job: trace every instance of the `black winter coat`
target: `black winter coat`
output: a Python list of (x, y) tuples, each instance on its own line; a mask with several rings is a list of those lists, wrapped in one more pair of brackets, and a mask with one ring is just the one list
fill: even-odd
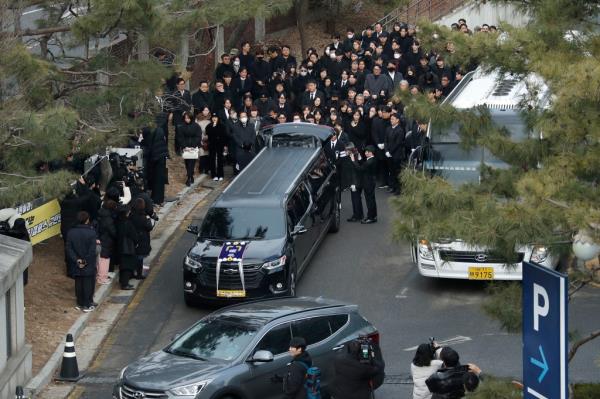
[[(79, 224), (70, 229), (67, 235), (66, 248), (67, 259), (71, 271), (71, 275), (75, 277), (87, 277), (96, 275), (96, 232), (92, 226)], [(85, 267), (79, 267), (77, 260), (82, 259), (85, 263)]]
[(201, 142), (202, 131), (199, 125), (193, 122), (188, 124), (184, 123), (180, 125), (177, 133), (179, 137), (176, 137), (176, 143), (179, 148), (194, 147), (199, 147)]
[(404, 129), (399, 123), (395, 128), (391, 126), (387, 128), (385, 140), (385, 150), (391, 154), (394, 161), (404, 161), (406, 158), (405, 135)]
[(366, 364), (360, 363), (357, 359), (346, 352), (340, 354), (335, 358), (334, 367), (335, 374), (333, 380), (331, 389), (335, 399), (369, 399), (371, 390), (370, 382), (375, 376), (383, 371), (383, 363), (375, 358), (372, 364)]
[(126, 270), (133, 270), (137, 267), (136, 250), (138, 243), (137, 231), (130, 219), (126, 219), (117, 221), (118, 243), (118, 248), (121, 261), (120, 268)]
[(98, 211), (98, 236), (101, 242), (101, 251), (100, 256), (104, 258), (110, 258), (113, 254), (115, 250), (115, 245), (117, 238), (117, 231), (113, 212), (103, 207)]
[(228, 140), (226, 128), (224, 124), (220, 120), (216, 126), (211, 123), (206, 126), (206, 134), (208, 138), (209, 149), (211, 153), (212, 151), (223, 152), (223, 147), (227, 146)]
[[(306, 372), (308, 368), (312, 367), (312, 360), (309, 354), (305, 351), (297, 357), (293, 359), (291, 363), (288, 366), (287, 374), (284, 378), (283, 390), (285, 399), (305, 399), (307, 395), (304, 386)], [(300, 362), (304, 363), (305, 365), (301, 364)]]
[(153, 228), (151, 221), (144, 210), (139, 211), (135, 210), (130, 216), (130, 219), (137, 233), (138, 243), (136, 250), (136, 255), (146, 256), (150, 253), (151, 249), (151, 244), (150, 232)]

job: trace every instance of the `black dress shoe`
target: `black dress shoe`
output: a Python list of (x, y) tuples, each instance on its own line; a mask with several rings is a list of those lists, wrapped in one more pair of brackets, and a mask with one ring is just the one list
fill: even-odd
[(361, 220), (358, 218), (352, 217), (348, 219), (347, 218), (347, 222), (358, 222)]
[(127, 286), (123, 286), (122, 285), (121, 290), (133, 290), (136, 288), (132, 285), (128, 284)]
[(377, 219), (365, 219), (361, 221), (361, 224), (372, 224), (377, 222)]
[(146, 279), (146, 276), (140, 275), (136, 275), (135, 274), (134, 279), (138, 280), (142, 280)]
[(186, 181), (186, 183), (185, 183), (187, 187), (190, 187), (191, 185), (189, 177)]

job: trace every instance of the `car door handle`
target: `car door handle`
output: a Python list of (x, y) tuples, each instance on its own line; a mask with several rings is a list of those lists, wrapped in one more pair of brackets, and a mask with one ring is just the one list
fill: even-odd
[(345, 346), (343, 344), (341, 345), (339, 345), (332, 348), (332, 351), (336, 351), (341, 349)]
[(276, 374), (272, 376), (270, 380), (271, 380), (272, 383), (283, 383), (283, 377), (277, 374)]

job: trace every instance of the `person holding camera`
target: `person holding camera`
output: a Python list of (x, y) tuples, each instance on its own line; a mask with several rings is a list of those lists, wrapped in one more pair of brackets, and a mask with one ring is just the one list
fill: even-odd
[(449, 347), (445, 347), (440, 350), (440, 358), (443, 362), (443, 366), (429, 377), (425, 382), (428, 389), (432, 394), (432, 399), (456, 399), (463, 398), (466, 392), (471, 392), (475, 391), (479, 384), (481, 375), (481, 369), (474, 364), (461, 365), (459, 361), (459, 356), (457, 352)]
[(90, 223), (90, 217), (87, 211), (79, 211), (77, 215), (77, 220), (78, 224), (70, 229), (67, 234), (66, 245), (67, 260), (71, 270), (71, 274), (75, 281), (75, 290), (77, 303), (76, 309), (87, 313), (93, 311), (96, 305), (93, 300), (95, 286), (96, 268), (96, 258), (97, 260), (96, 247), (97, 241), (96, 236), (96, 232)]
[(347, 350), (339, 353), (334, 363), (334, 376), (331, 389), (332, 398), (337, 399), (369, 399), (374, 397), (374, 391), (375, 387), (373, 384), (374, 377), (383, 375), (385, 366), (383, 362), (377, 358), (374, 347), (369, 341), (353, 340), (346, 345)]
[(442, 350), (437, 345), (431, 338), (430, 343), (419, 345), (411, 364), (411, 374), (413, 381), (413, 399), (431, 399), (432, 395), (426, 384), (426, 380), (443, 366), (443, 361), (436, 358), (439, 353), (435, 353)]

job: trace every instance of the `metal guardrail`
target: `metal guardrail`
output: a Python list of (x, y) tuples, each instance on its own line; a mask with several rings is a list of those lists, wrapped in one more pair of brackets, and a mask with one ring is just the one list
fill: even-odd
[(386, 31), (391, 31), (395, 22), (412, 24), (416, 23), (418, 19), (425, 18), (431, 21), (438, 19), (451, 12), (456, 8), (465, 4), (469, 0), (413, 0), (406, 6), (397, 8), (393, 10), (378, 21)]

